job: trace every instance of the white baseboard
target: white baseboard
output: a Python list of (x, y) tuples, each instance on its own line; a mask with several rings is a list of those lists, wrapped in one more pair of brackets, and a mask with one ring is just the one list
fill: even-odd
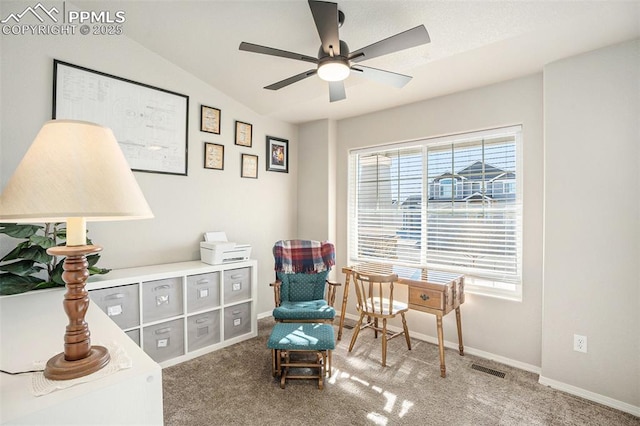
[(636, 406), (599, 394), (561, 382), (541, 376), (539, 378), (539, 383), (570, 394), (619, 410), (626, 412), (635, 416), (640, 417), (640, 407)]
[(257, 319), (261, 319), (272, 316), (272, 311), (268, 311), (266, 312), (265, 312), (257, 314)]

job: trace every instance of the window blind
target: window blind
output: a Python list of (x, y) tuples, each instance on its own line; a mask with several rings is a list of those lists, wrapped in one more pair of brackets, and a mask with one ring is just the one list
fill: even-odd
[(521, 283), (522, 213), (519, 150), (521, 126), (416, 141), (409, 143), (358, 150), (350, 152), (349, 196), (349, 255), (352, 262), (371, 261), (421, 267), (465, 273), (469, 284), (509, 292), (519, 292)]

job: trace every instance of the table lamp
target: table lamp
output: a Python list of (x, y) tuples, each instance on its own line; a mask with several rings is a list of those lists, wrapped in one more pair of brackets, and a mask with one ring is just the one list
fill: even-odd
[(37, 222), (66, 222), (67, 235), (66, 246), (48, 248), (47, 253), (54, 256), (65, 256), (63, 277), (67, 291), (64, 296), (63, 306), (69, 320), (64, 337), (64, 352), (57, 354), (47, 362), (44, 373), (45, 377), (52, 380), (67, 380), (84, 376), (99, 370), (109, 362), (110, 357), (107, 348), (91, 345), (89, 328), (84, 319), (89, 305), (89, 299), (85, 284), (89, 274), (86, 255), (102, 251), (101, 246), (86, 245), (86, 222), (153, 218), (152, 213), (111, 130), (93, 123), (70, 120), (53, 120), (45, 123), (0, 196), (0, 222), (28, 223)]

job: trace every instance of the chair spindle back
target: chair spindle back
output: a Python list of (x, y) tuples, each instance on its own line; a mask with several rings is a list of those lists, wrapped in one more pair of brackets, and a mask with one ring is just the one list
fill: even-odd
[[(388, 310), (393, 304), (393, 283), (397, 281), (399, 277), (395, 274), (387, 275), (382, 275), (359, 273), (355, 273), (355, 283), (358, 305), (358, 310), (362, 310), (369, 313), (376, 314), (389, 314)], [(388, 284), (388, 290), (384, 290)], [(387, 310), (385, 313), (385, 306)]]

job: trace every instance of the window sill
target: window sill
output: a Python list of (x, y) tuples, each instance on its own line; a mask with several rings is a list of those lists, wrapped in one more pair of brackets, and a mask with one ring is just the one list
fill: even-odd
[(522, 302), (522, 286), (514, 284), (477, 278), (475, 277), (465, 276), (465, 293), (517, 302)]

